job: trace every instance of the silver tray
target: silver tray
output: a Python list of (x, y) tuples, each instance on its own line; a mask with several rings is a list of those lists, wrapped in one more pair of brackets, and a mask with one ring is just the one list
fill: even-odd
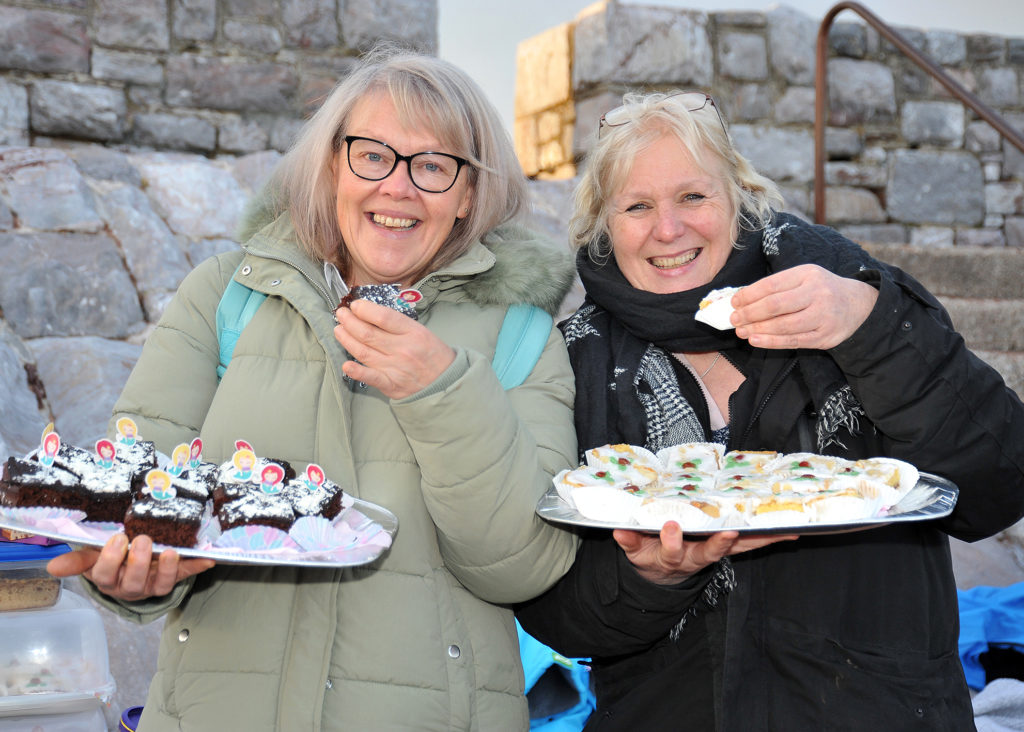
[[(334, 549), (330, 552), (320, 551), (292, 551), (288, 550), (254, 551), (223, 550), (215, 548), (205, 550), (154, 544), (154, 553), (173, 548), (181, 557), (215, 559), (218, 563), (252, 565), (279, 565), (332, 568), (358, 566), (373, 562), (389, 547), (390, 538), (385, 546), (379, 541), (371, 541), (376, 534), (383, 532), (393, 539), (398, 527), (398, 519), (393, 513), (373, 503), (353, 498), (351, 503), (333, 522), (346, 521), (357, 537), (365, 541), (349, 548)], [(109, 538), (121, 530), (121, 524), (91, 524), (87, 522), (77, 522), (87, 532), (63, 533), (26, 522), (19, 514), (22, 510), (0, 506), (0, 528), (37, 535), (79, 546), (102, 547)]]
[[(948, 516), (955, 506), (959, 490), (951, 481), (932, 474), (921, 472), (917, 484), (903, 499), (883, 515), (870, 519), (863, 519), (846, 522), (801, 524), (797, 526), (752, 527), (748, 526), (706, 528), (698, 530), (682, 529), (689, 536), (707, 536), (724, 531), (736, 531), (742, 534), (811, 534), (836, 533), (866, 529), (897, 523), (931, 520)], [(550, 521), (582, 527), (616, 529), (625, 529), (649, 533), (658, 533), (658, 529), (644, 527), (632, 522), (610, 522), (593, 520), (586, 518), (559, 496), (553, 485), (537, 504), (536, 511), (539, 516)]]

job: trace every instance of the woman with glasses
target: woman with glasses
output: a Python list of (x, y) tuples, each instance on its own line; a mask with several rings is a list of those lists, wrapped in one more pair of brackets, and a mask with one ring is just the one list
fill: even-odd
[[(139, 730), (525, 730), (529, 724), (511, 605), (546, 590), (573, 563), (577, 537), (538, 519), (534, 508), (556, 472), (575, 463), (576, 444), (572, 421), (573, 381), (561, 332), (550, 325), (541, 355), (522, 385), (504, 391), (490, 362), (508, 306), (525, 302), (555, 313), (572, 283), (572, 257), (513, 223), (525, 199), (525, 182), (498, 114), (467, 75), (437, 58), (385, 50), (370, 53), (331, 93), (277, 169), (263, 199), (248, 213), (241, 250), (203, 262), (187, 277), (147, 344), (115, 408), (115, 418), (130, 416), (162, 452), (201, 436), (204, 461), (230, 460), (235, 439), (245, 439), (261, 454), (289, 461), (299, 474), (312, 462), (349, 494), (386, 508), (398, 516), (398, 529), (389, 552), (369, 565), (342, 569), (229, 565), (163, 552), (155, 559), (148, 538), (115, 537), (101, 551), (83, 550), (50, 568), (60, 574), (83, 572), (94, 597), (122, 616), (143, 622), (166, 616), (157, 668)], [(220, 383), (215, 311), (230, 278), (268, 296), (244, 329)], [(346, 288), (378, 295), (396, 290), (411, 307), (390, 308), (367, 297), (338, 308)]]
[[(771, 544), (770, 537), (723, 532), (704, 542), (689, 539), (676, 522), (666, 522), (659, 535), (594, 529), (584, 538), (574, 567), (551, 591), (516, 611), (525, 630), (567, 656), (591, 657), (598, 704), (586, 730), (973, 730), (971, 702), (958, 655), (958, 613), (948, 536), (975, 541), (1013, 525), (1024, 513), (1024, 408), (995, 371), (969, 352), (940, 304), (913, 277), (878, 261), (832, 230), (781, 212), (779, 191), (735, 150), (712, 99), (702, 92), (627, 96), (625, 105), (606, 114), (580, 182), (570, 231), (586, 296), (583, 306), (562, 325), (576, 376), (576, 426), (580, 451), (612, 442), (639, 445), (654, 450), (680, 443), (716, 441), (732, 450), (824, 453), (849, 458), (892, 456), (957, 484), (960, 499), (947, 519), (896, 523), (853, 532), (805, 535)], [(709, 290), (736, 287), (729, 320), (716, 329), (694, 318)], [(733, 540), (724, 553), (711, 541)]]

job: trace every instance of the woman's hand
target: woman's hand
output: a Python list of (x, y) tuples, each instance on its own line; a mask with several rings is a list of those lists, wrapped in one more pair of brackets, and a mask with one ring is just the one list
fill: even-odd
[(836, 275), (816, 265), (807, 264), (774, 273), (741, 289), (732, 299), (735, 310), (731, 318), (738, 337), (747, 339), (753, 346), (771, 349), (829, 349), (841, 343), (851, 336), (868, 317), (877, 300), (878, 291), (868, 283)]
[(348, 361), (343, 366), (344, 373), (352, 379), (376, 388), (391, 399), (400, 399), (414, 394), (432, 383), (455, 359), (455, 351), (419, 322), (390, 308), (364, 300), (354, 300), (350, 307), (338, 309), (336, 313), (338, 325), (335, 329), (335, 335), (339, 342), (356, 361)]
[(703, 541), (689, 541), (685, 539), (678, 523), (671, 521), (664, 524), (659, 535), (620, 529), (613, 531), (613, 537), (641, 576), (655, 584), (678, 584), (704, 568), (719, 561), (722, 557), (737, 554), (766, 546), (781, 541), (797, 539), (797, 535), (758, 535), (746, 534), (741, 537), (737, 531), (724, 531), (713, 534)]
[(181, 559), (174, 549), (164, 549), (155, 559), (152, 553), (152, 540), (147, 536), (139, 535), (131, 543), (122, 532), (111, 537), (101, 549), (85, 548), (76, 550), (51, 559), (46, 570), (55, 577), (66, 577), (80, 574), (91, 581), (104, 595), (123, 601), (136, 601), (169, 594), (178, 582), (213, 567), (216, 563), (210, 559)]

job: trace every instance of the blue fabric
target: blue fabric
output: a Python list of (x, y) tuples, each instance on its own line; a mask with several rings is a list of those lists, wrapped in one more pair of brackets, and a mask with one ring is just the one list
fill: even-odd
[(580, 732), (596, 705), (596, 699), (590, 688), (590, 677), (589, 668), (585, 665), (586, 659), (571, 659), (563, 656), (530, 635), (516, 622), (525, 680), (525, 690), (528, 694), (536, 683), (551, 666), (556, 664), (566, 669), (573, 685), (579, 695), (577, 704), (555, 715), (535, 718), (531, 714), (530, 729), (545, 732)]
[(495, 353), (492, 361), (492, 365), (503, 387), (509, 389), (521, 384), (529, 375), (545, 347), (553, 322), (552, 317), (541, 308), (526, 304), (516, 304), (509, 307), (498, 335)]
[(218, 380), (222, 377), (232, 357), (235, 346), (243, 330), (267, 296), (231, 279), (227, 286), (216, 311), (216, 324), (218, 329), (219, 351), (219, 363), (217, 370)]
[(1005, 587), (980, 586), (958, 592), (960, 623), (959, 651), (968, 686), (974, 689), (983, 689), (986, 684), (986, 673), (979, 660), (980, 655), (988, 650), (989, 644), (1015, 647), (1024, 653), (1024, 581)]

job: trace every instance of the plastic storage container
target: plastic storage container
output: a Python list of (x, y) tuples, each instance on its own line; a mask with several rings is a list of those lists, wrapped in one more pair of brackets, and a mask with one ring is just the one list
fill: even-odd
[(47, 573), (46, 566), (50, 559), (71, 550), (67, 544), (42, 545), (17, 542), (0, 542), (0, 611), (7, 611), (46, 607), (56, 604), (61, 593), (61, 580)]
[(66, 721), (78, 724), (75, 732), (92, 732), (87, 720), (103, 717), (100, 704), (108, 703), (116, 688), (110, 672), (106, 636), (100, 614), (85, 598), (72, 592), (62, 592), (57, 603), (51, 607), (0, 613), (0, 731), (8, 729), (3, 724), (22, 717), (30, 718), (20, 729), (51, 728), (38, 723), (45, 717), (54, 717), (53, 729), (61, 730), (56, 722)]
[(26, 714), (9, 717), (0, 717), (0, 732), (107, 732), (108, 727), (101, 708), (97, 702), (92, 701), (89, 705), (79, 711), (74, 711), (59, 713)]

